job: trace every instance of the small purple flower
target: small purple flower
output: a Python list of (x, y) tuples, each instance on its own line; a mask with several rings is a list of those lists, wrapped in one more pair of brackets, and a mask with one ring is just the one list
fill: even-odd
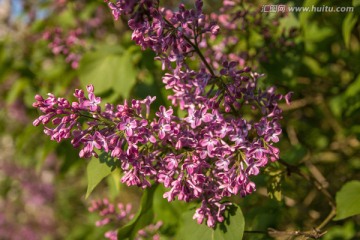
[(171, 171), (172, 171), (176, 169), (177, 169), (178, 165), (178, 160), (176, 156), (172, 154), (171, 154), (167, 156), (162, 160), (166, 163), (166, 164), (165, 168)]
[(105, 0), (107, 3), (109, 8), (111, 9), (112, 13), (113, 16), (115, 20), (118, 20), (121, 14), (121, 10), (113, 3), (109, 1)]
[(209, 113), (207, 113), (208, 109), (208, 108), (204, 106), (197, 112), (198, 117), (200, 120), (200, 125), (202, 121), (203, 122), (207, 123), (212, 121), (213, 119), (213, 114)]
[(290, 101), (292, 96), (294, 93), (292, 92), (288, 92), (290, 93), (287, 93), (284, 97), (287, 105), (290, 105)]
[(147, 96), (143, 101), (140, 102), (143, 104), (145, 104), (146, 108), (146, 118), (148, 118), (150, 113), (150, 107), (151, 103), (155, 101), (156, 97)]
[(104, 148), (105, 152), (108, 152), (109, 150), (108, 144), (107, 141), (108, 143), (107, 139), (99, 132), (97, 130), (94, 135), (94, 137), (96, 141), (102, 148), (103, 150)]
[(161, 119), (159, 122), (158, 127), (158, 132), (159, 132), (158, 134), (160, 139), (164, 139), (166, 135), (167, 132), (171, 131), (171, 128), (169, 124), (167, 124), (165, 119)]
[(256, 129), (259, 136), (262, 136), (266, 134), (269, 130), (269, 124), (266, 118), (262, 118), (260, 121), (260, 122), (254, 124), (255, 129)]
[(80, 151), (79, 156), (82, 158), (89, 158), (92, 156), (96, 156), (98, 155), (94, 152), (94, 148), (101, 149), (101, 145), (97, 140), (95, 136), (91, 136), (90, 134), (86, 135), (80, 140), (84, 143), (84, 148)]
[(188, 118), (187, 116), (184, 120), (188, 122), (189, 123), (190, 123), (191, 128), (195, 128), (201, 124), (201, 119), (196, 116), (196, 113), (195, 108), (192, 104), (188, 109)]
[(131, 119), (132, 118), (126, 118), (126, 120), (120, 123), (119, 122), (118, 129), (123, 131), (124, 129), (125, 131), (127, 136), (129, 137), (133, 135), (133, 128), (134, 130), (137, 126), (137, 125), (136, 121)]
[(157, 117), (162, 118), (166, 120), (166, 121), (170, 121), (173, 113), (173, 110), (170, 106), (170, 109), (166, 110), (167, 109), (163, 106), (160, 106), (159, 110), (161, 110), (155, 114), (157, 115), (155, 116), (159, 116)]
[(100, 97), (96, 97), (94, 93), (93, 92), (94, 87), (92, 85), (88, 85), (90, 86), (87, 86), (89, 100), (84, 100), (81, 105), (82, 107), (89, 108), (91, 112), (92, 111), (94, 112), (98, 110), (99, 106), (97, 106), (101, 103), (101, 99)]
[(229, 167), (230, 161), (231, 160), (223, 158), (219, 158), (219, 160), (217, 160), (215, 164), (217, 168), (217, 169), (227, 171), (229, 171)]
[(178, 179), (177, 179), (171, 183), (171, 187), (172, 186), (170, 190), (169, 191), (164, 193), (163, 196), (165, 198), (167, 198), (168, 202), (172, 201), (176, 198), (174, 197), (179, 194), (182, 188), (181, 185), (179, 177)]
[(236, 146), (237, 145), (238, 146), (243, 144), (246, 143), (246, 137), (243, 133), (243, 132), (237, 129), (236, 129), (235, 133), (231, 134), (230, 136), (230, 140), (234, 142)]
[(204, 135), (204, 136), (199, 142), (202, 147), (206, 147), (207, 149), (207, 153), (209, 157), (213, 157), (212, 153), (214, 149), (217, 145), (219, 142), (218, 140), (213, 137), (211, 132), (208, 132), (210, 133)]
[(233, 130), (233, 128), (225, 122), (223, 124), (219, 126), (218, 130), (215, 130), (215, 134), (216, 133), (218, 137), (223, 138), (229, 133)]

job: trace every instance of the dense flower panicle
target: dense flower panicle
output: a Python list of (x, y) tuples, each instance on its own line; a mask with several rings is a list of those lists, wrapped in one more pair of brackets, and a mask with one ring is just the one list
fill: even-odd
[[(279, 158), (279, 150), (272, 144), (279, 141), (281, 130), (279, 120), (283, 117), (278, 102), (284, 99), (288, 104), (291, 94), (283, 95), (277, 94), (274, 87), (263, 90), (259, 89), (257, 82), (261, 76), (235, 61), (224, 61), (218, 64), (218, 68), (207, 60), (212, 57), (201, 54), (200, 45), (207, 35), (215, 35), (218, 30), (215, 23), (207, 23), (207, 17), (202, 14), (202, 1), (196, 1), (194, 10), (188, 10), (181, 4), (177, 13), (166, 10), (160, 10), (154, 1), (125, 1), (119, 0), (115, 3), (108, 3), (116, 19), (121, 15), (130, 15), (129, 25), (134, 31), (133, 40), (143, 48), (152, 48), (157, 54), (156, 59), (160, 60), (168, 71), (163, 78), (165, 88), (173, 90), (173, 94), (169, 98), (174, 106), (179, 106), (187, 115), (183, 118), (176, 117), (172, 108), (160, 107), (153, 119), (149, 119), (150, 107), (155, 98), (149, 96), (142, 100), (132, 100), (116, 106), (107, 104), (103, 110), (100, 106), (102, 100), (95, 95), (93, 85), (88, 85), (86, 94), (81, 90), (75, 90), (74, 96), (77, 100), (71, 103), (63, 98), (57, 98), (51, 94), (45, 99), (37, 94), (34, 106), (44, 113), (34, 121), (34, 125), (47, 125), (44, 132), (57, 142), (70, 137), (74, 147), (80, 147), (80, 157), (88, 158), (104, 152), (117, 159), (123, 172), (122, 182), (130, 186), (134, 185), (145, 188), (154, 183), (162, 183), (169, 190), (162, 196), (170, 201), (177, 199), (184, 201), (200, 200), (202, 204), (193, 217), (200, 223), (204, 221), (210, 227), (214, 227), (216, 223), (224, 220), (223, 213), (229, 203), (222, 203), (223, 198), (235, 195), (246, 196), (257, 189), (249, 177), (259, 174), (261, 168)], [(202, 63), (198, 69), (191, 69), (187, 63), (188, 59), (197, 56)], [(249, 116), (254, 120), (248, 121)]]
[[(218, 203), (223, 197), (240, 194), (244, 196), (252, 192), (256, 188), (249, 178), (249, 176), (258, 174), (261, 167), (278, 158), (278, 151), (270, 142), (278, 142), (278, 135), (282, 132), (276, 119), (269, 121), (265, 116), (258, 122), (250, 123), (243, 119), (225, 115), (218, 110), (210, 109), (205, 106), (190, 105), (187, 116), (181, 119), (173, 115), (173, 110), (161, 106), (156, 114), (156, 118), (151, 121), (143, 117), (142, 113), (137, 110), (137, 104), (146, 105), (147, 101), (137, 101), (133, 109), (126, 104), (114, 107), (108, 104), (103, 112), (100, 106), (100, 99), (94, 95), (92, 87), (88, 86), (88, 99), (82, 91), (76, 90), (74, 95), (79, 100), (72, 103), (49, 94), (47, 99), (37, 96), (34, 105), (45, 114), (34, 121), (34, 125), (51, 123), (54, 128), (46, 127), (45, 132), (53, 140), (60, 141), (67, 138), (72, 138), (72, 144), (76, 147), (82, 147), (79, 156), (85, 158), (98, 155), (98, 150), (110, 153), (112, 157), (120, 159), (120, 164), (124, 173), (122, 181), (128, 185), (136, 185), (142, 187), (149, 187), (151, 179), (163, 184), (171, 190), (163, 195), (170, 201), (177, 199), (187, 201), (195, 199), (203, 199), (210, 210), (201, 212), (212, 214), (216, 209), (214, 203)], [(209, 215), (204, 215), (199, 219), (206, 218), (208, 224), (213, 223)], [(88, 118), (87, 125), (79, 124), (80, 118)], [(249, 133), (258, 134), (258, 138), (250, 138)]]

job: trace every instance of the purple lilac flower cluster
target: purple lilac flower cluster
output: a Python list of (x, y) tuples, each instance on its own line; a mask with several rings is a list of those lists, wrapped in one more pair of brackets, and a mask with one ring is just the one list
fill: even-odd
[[(134, 185), (145, 188), (155, 183), (161, 183), (170, 190), (163, 195), (168, 201), (179, 200), (185, 201), (200, 200), (202, 204), (195, 212), (194, 217), (199, 224), (205, 220), (209, 227), (214, 227), (216, 223), (224, 220), (223, 214), (227, 205), (232, 203), (223, 202), (223, 198), (235, 195), (245, 196), (255, 191), (255, 184), (251, 181), (250, 176), (259, 174), (261, 168), (279, 158), (279, 150), (272, 144), (279, 141), (281, 130), (279, 121), (282, 117), (282, 112), (278, 105), (279, 100), (285, 99), (288, 104), (291, 94), (284, 95), (277, 94), (274, 86), (262, 91), (257, 85), (260, 75), (252, 71), (249, 67), (239, 68), (239, 62), (231, 61), (224, 61), (216, 68), (206, 60), (211, 56), (204, 56), (201, 50), (202, 42), (208, 36), (215, 36), (220, 28), (214, 23), (206, 23), (206, 18), (202, 12), (202, 1), (196, 0), (195, 9), (188, 10), (181, 4), (178, 12), (160, 9), (156, 1), (124, 1), (120, 0), (115, 3), (108, 3), (116, 20), (121, 14), (130, 16), (129, 25), (133, 31), (133, 40), (143, 48), (150, 48), (157, 53), (156, 59), (162, 61), (164, 69), (168, 70), (163, 79), (166, 88), (172, 90), (174, 95), (168, 96), (174, 106), (178, 106), (188, 114), (183, 118), (176, 116), (172, 108), (160, 107), (154, 119), (149, 119), (150, 105), (156, 99), (150, 96), (142, 100), (134, 100), (117, 105), (106, 104), (104, 109), (100, 108), (101, 99), (95, 95), (93, 86), (87, 86), (87, 97), (81, 89), (74, 92), (77, 101), (71, 103), (63, 98), (56, 98), (52, 93), (45, 99), (37, 94), (34, 106), (44, 113), (33, 124), (53, 125), (45, 128), (45, 132), (53, 140), (59, 141), (70, 138), (74, 147), (81, 147), (80, 157), (98, 156), (99, 151), (106, 152), (119, 161), (123, 174), (121, 181), (130, 186)], [(191, 69), (189, 61), (201, 60), (196, 69)], [(86, 123), (81, 119), (89, 119)]]
[(64, 55), (67, 63), (70, 63), (71, 67), (74, 69), (78, 68), (81, 55), (77, 53), (74, 49), (79, 46), (84, 46), (84, 41), (80, 38), (83, 33), (82, 29), (78, 28), (70, 31), (65, 34), (59, 27), (55, 29), (46, 31), (42, 34), (44, 39), (50, 42), (48, 46), (51, 49), (53, 54), (58, 55)]
[[(114, 225), (119, 227), (121, 223), (125, 223), (131, 220), (134, 215), (130, 213), (132, 206), (130, 204), (125, 205), (119, 202), (116, 209), (114, 205), (108, 201), (110, 200), (106, 199), (96, 201), (92, 201), (91, 205), (88, 210), (91, 212), (96, 212), (103, 218), (95, 223), (98, 228), (105, 225)], [(117, 234), (116, 230), (111, 230), (106, 232), (104, 236), (108, 239), (113, 240), (117, 240)]]
[[(48, 42), (48, 46), (54, 55), (61, 55), (65, 57), (65, 61), (74, 69), (78, 68), (84, 51), (90, 44), (86, 40), (89, 35), (97, 36), (95, 37), (101, 39), (105, 32), (107, 31), (105, 22), (107, 19), (105, 12), (106, 8), (97, 8), (93, 16), (85, 21), (80, 18), (76, 18), (77, 24), (77, 28), (63, 29), (58, 27), (46, 29), (42, 34), (42, 38)], [(67, 11), (69, 12), (83, 9), (87, 1), (77, 1), (73, 4), (68, 4), (69, 0), (57, 0), (52, 3), (55, 12), (60, 13)]]
[[(132, 205), (130, 204), (117, 203), (117, 208), (115, 208), (114, 204), (110, 203), (106, 198), (102, 200), (92, 201), (92, 203), (88, 210), (91, 212), (96, 212), (103, 218), (95, 223), (98, 228), (105, 225), (110, 225), (116, 230), (107, 231), (104, 235), (107, 239), (114, 240), (118, 240), (116, 228), (120, 227), (131, 220), (135, 215), (131, 213)], [(135, 239), (136, 240), (149, 239), (150, 237), (154, 240), (160, 239), (160, 237), (157, 233), (160, 227), (162, 226), (162, 222), (157, 222), (156, 224), (152, 224), (147, 226), (143, 229), (139, 230)]]

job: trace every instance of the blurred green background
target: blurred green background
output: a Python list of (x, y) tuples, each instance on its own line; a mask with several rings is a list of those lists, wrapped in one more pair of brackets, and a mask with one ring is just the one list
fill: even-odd
[[(131, 202), (137, 207), (141, 191), (119, 185), (117, 175), (113, 174), (99, 185), (89, 199), (85, 199), (87, 161), (78, 157), (78, 153), (67, 141), (60, 144), (52, 142), (43, 134), (42, 129), (33, 127), (32, 122), (39, 114), (32, 106), (35, 94), (45, 95), (50, 92), (58, 96), (71, 97), (73, 90), (92, 83), (104, 102), (120, 103), (126, 98), (143, 98), (150, 94), (158, 97), (154, 107), (167, 103), (167, 92), (162, 88), (161, 77), (163, 73), (160, 64), (152, 59), (156, 56), (150, 51), (142, 52), (131, 40), (131, 33), (124, 18), (115, 23), (104, 1), (30, 0), (0, 0), (0, 239), (102, 239), (106, 229), (96, 228), (94, 222), (99, 218), (87, 211), (91, 199), (107, 197), (114, 201)], [(333, 197), (347, 181), (360, 179), (360, 1), (307, 1), (242, 2), (233, 10), (247, 12), (241, 22), (244, 26), (233, 33), (240, 39), (232, 51), (242, 56), (246, 64), (266, 75), (261, 82), (265, 86), (276, 85), (280, 93), (294, 92), (292, 106), (284, 105), (283, 134), (279, 145), (282, 160), (297, 167), (306, 174), (314, 176)], [(240, 201), (245, 217), (247, 231), (265, 231), (268, 227), (282, 230), (313, 229), (332, 211), (323, 195), (308, 181), (286, 170), (282, 165), (274, 164), (272, 171), (278, 169), (280, 174), (274, 176), (265, 173), (256, 178), (257, 192)], [(327, 233), (323, 239), (360, 239), (360, 217), (356, 216), (340, 221), (331, 221), (326, 227)], [(260, 9), (263, 4), (285, 4), (289, 6), (353, 6), (355, 11), (338, 13), (333, 12), (261, 13)], [(221, 1), (205, 1), (205, 9), (207, 13), (218, 12)], [(246, 233), (244, 239), (269, 239), (262, 234)], [(269, 183), (276, 188), (274, 199), (267, 197)], [(165, 6), (174, 8), (180, 1), (160, 1)], [(48, 44), (57, 41), (58, 50)]]

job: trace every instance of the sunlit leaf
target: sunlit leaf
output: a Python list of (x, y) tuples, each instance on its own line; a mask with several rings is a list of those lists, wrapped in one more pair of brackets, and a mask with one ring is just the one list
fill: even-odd
[(102, 93), (112, 88), (117, 80), (121, 78), (121, 74), (118, 70), (118, 65), (121, 61), (121, 54), (105, 54), (100, 51), (93, 52), (85, 54), (82, 59), (80, 65), (79, 74), (80, 72), (80, 80), (84, 87), (87, 85), (92, 84), (94, 85), (96, 93)]
[(349, 12), (351, 13), (348, 13), (343, 21), (342, 30), (342, 32), (346, 48), (347, 47), (349, 47), (350, 42), (351, 32), (357, 21), (357, 17), (355, 16), (354, 16), (353, 12)]
[(268, 196), (272, 199), (274, 199), (278, 201), (281, 201), (282, 197), (281, 184), (282, 186), (283, 175), (285, 171), (284, 167), (282, 167), (282, 165), (274, 163), (274, 164), (268, 166), (265, 170), (265, 172), (268, 176), (267, 182), (267, 186)]
[(116, 64), (116, 68), (113, 70), (116, 71), (120, 75), (115, 79), (113, 88), (115, 92), (120, 94), (121, 95), (126, 99), (128, 98), (131, 90), (135, 84), (136, 83), (136, 79), (137, 73), (132, 60), (133, 51), (130, 49), (124, 53), (119, 60), (119, 63)]
[(345, 96), (348, 97), (354, 96), (359, 94), (360, 92), (360, 74), (359, 74), (356, 79), (352, 84), (350, 84), (345, 92)]
[(314, 58), (308, 57), (308, 56), (303, 58), (304, 63), (312, 72), (313, 73), (319, 76), (324, 76), (326, 73), (326, 71), (322, 68), (320, 63)]
[[(307, 23), (309, 19), (314, 13), (313, 11), (301, 11), (299, 15), (299, 19), (302, 26), (305, 27), (307, 26)], [(305, 0), (302, 5), (303, 7), (307, 7), (312, 8), (312, 6), (316, 6), (316, 4), (320, 1), (318, 0)]]
[(341, 220), (346, 218), (349, 217), (360, 214), (360, 181), (351, 181), (347, 183), (337, 192), (336, 196), (336, 200), (337, 214), (334, 220)]
[(120, 48), (119, 50), (109, 53), (107, 49), (100, 48), (98, 51), (92, 52), (85, 54), (80, 64), (79, 75), (83, 87), (90, 84), (94, 84), (96, 94), (103, 93), (111, 89), (125, 98), (128, 98), (130, 91), (136, 82), (136, 71), (132, 59), (132, 53), (131, 49), (121, 52)]
[(283, 178), (280, 174), (269, 178), (267, 185), (268, 195), (271, 199), (274, 199), (278, 201), (281, 201), (282, 197), (282, 193), (281, 188)]
[[(67, 27), (71, 28), (76, 27), (77, 21), (76, 23), (75, 15), (76, 15), (72, 8), (73, 7), (69, 7), (64, 11), (60, 12), (57, 16), (57, 22), (61, 23), (61, 26), (66, 27)], [(70, 3), (69, 6), (72, 6)]]
[(91, 193), (99, 183), (113, 171), (116, 169), (116, 163), (114, 159), (109, 157), (110, 156), (106, 153), (102, 153), (99, 157), (100, 158), (92, 158), (87, 167), (87, 174), (88, 184), (87, 188), (86, 197), (84, 198), (88, 198)]
[(196, 221), (192, 219), (194, 214), (194, 210), (187, 212), (183, 214), (183, 224), (179, 230), (178, 234), (176, 239), (189, 240), (194, 240), (192, 239), (201, 240), (238, 240), (242, 239), (244, 231), (245, 225), (245, 220), (241, 210), (239, 206), (233, 204), (226, 213), (224, 222), (216, 225), (215, 229), (207, 227), (205, 224), (198, 225)]

